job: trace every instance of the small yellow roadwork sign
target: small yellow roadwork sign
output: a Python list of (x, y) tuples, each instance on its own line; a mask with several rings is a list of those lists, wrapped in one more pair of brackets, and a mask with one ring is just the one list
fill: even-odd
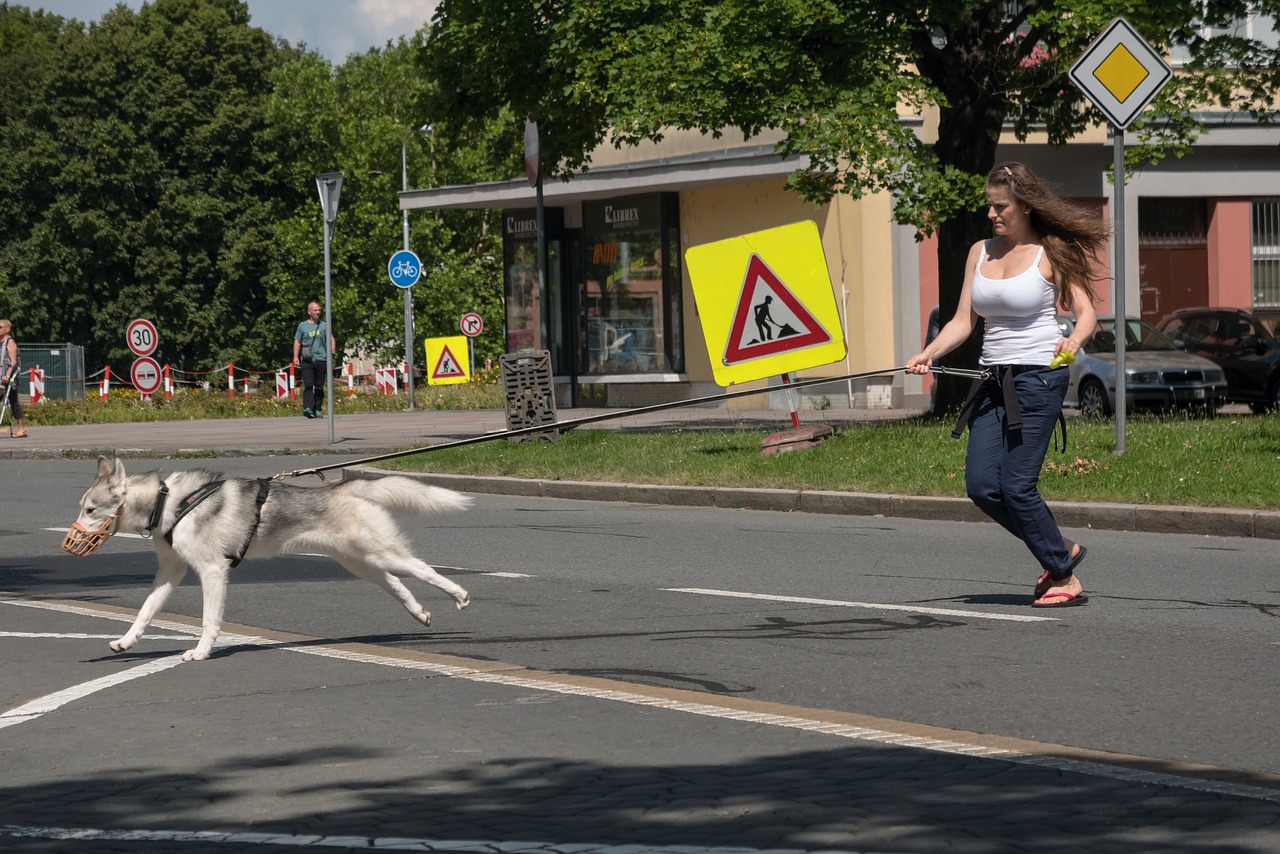
[(469, 338), (463, 335), (436, 338), (425, 339), (426, 365), (429, 369), (428, 378), (428, 385), (457, 384), (470, 381), (469, 364)]

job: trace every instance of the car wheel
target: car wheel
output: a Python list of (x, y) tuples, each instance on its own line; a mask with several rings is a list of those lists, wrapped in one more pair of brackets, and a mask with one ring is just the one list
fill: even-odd
[(1102, 418), (1112, 415), (1112, 408), (1104, 387), (1101, 382), (1093, 378), (1088, 378), (1081, 381), (1078, 393), (1079, 407), (1082, 415), (1091, 418)]

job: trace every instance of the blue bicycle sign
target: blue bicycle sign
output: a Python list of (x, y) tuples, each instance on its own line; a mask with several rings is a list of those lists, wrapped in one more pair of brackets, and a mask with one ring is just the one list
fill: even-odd
[(421, 274), (421, 262), (414, 252), (407, 250), (401, 250), (392, 255), (388, 263), (388, 274), (393, 285), (402, 288), (411, 287), (419, 281)]

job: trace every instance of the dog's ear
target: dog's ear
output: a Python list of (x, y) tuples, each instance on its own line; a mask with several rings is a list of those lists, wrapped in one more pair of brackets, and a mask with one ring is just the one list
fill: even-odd
[(98, 463), (97, 476), (101, 478), (109, 475), (112, 473), (114, 466), (113, 462), (109, 460), (103, 455), (98, 455)]
[(126, 472), (122, 462), (118, 458), (110, 465), (109, 476), (109, 481), (113, 488), (118, 490), (124, 487), (126, 480)]

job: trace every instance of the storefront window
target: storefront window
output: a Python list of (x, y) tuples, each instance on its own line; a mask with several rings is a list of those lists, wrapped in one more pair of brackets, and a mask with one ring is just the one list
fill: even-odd
[(655, 373), (683, 370), (683, 347), (678, 335), (680, 320), (680, 293), (675, 196), (657, 194), (583, 204), (584, 279), (578, 299), (584, 331), (580, 338), (579, 370), (588, 375)]
[[(539, 277), (536, 211), (532, 210), (505, 211), (503, 217), (504, 243), (507, 353), (549, 349), (559, 350), (558, 336), (547, 335), (551, 324), (560, 322), (560, 266), (559, 238), (562, 231), (562, 212), (556, 208), (544, 211), (544, 226), (546, 230), (547, 276), (550, 287), (544, 287)], [(553, 352), (553, 359), (558, 362), (558, 352)]]

